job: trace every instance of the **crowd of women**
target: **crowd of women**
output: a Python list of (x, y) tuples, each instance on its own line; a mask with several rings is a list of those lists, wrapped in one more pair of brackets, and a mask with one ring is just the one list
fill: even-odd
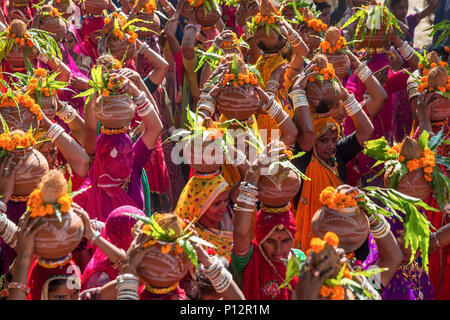
[[(283, 0), (82, 0), (0, 0), (0, 133), (0, 300), (205, 300), (209, 299), (256, 300), (342, 300), (365, 299), (392, 300), (450, 300), (450, 181), (448, 177), (450, 94), (449, 59), (450, 1), (428, 0), (411, 15), (408, 0), (373, 1), (365, 0)], [(432, 44), (423, 48), (414, 43), (416, 26), (424, 19), (432, 25), (426, 31)]]

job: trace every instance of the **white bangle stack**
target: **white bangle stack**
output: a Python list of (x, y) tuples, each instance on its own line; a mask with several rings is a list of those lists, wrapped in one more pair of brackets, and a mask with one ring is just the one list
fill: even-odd
[(152, 103), (148, 100), (146, 96), (145, 97), (142, 103), (138, 104), (136, 104), (136, 110), (139, 116), (142, 118), (147, 115), (153, 111), (154, 111), (154, 107)]
[(48, 138), (50, 139), (53, 144), (57, 138), (65, 131), (61, 126), (56, 123), (53, 123), (48, 130), (47, 133)]
[(272, 118), (274, 118), (281, 112), (282, 108), (280, 104), (274, 99), (274, 96), (272, 96), (268, 103), (266, 107), (266, 111), (268, 115)]
[(348, 99), (343, 102), (347, 115), (351, 117), (363, 109), (361, 105), (356, 99), (354, 96), (355, 95), (350, 95)]
[(149, 45), (146, 44), (148, 43), (142, 42), (141, 46), (139, 48), (136, 53), (136, 55), (138, 55), (145, 51), (149, 49)]
[(295, 30), (291, 29), (288, 33), (288, 41), (291, 45), (293, 47), (299, 45), (301, 41), (301, 39), (299, 35)]
[(9, 219), (5, 213), (0, 213), (0, 236), (8, 245), (12, 246), (12, 242), (15, 234), (16, 234), (18, 228), (14, 223), (14, 222)]
[(62, 102), (62, 106), (57, 112), (56, 110), (56, 115), (67, 124), (73, 121), (77, 115), (77, 113), (75, 109), (66, 102)]
[(309, 104), (307, 99), (305, 90), (301, 89), (297, 89), (288, 94), (290, 98), (291, 98), (294, 110), (294, 112), (297, 108), (304, 107), (308, 107), (309, 109)]
[(373, 74), (369, 67), (367, 67), (366, 63), (361, 63), (355, 71), (355, 75), (364, 83), (366, 82), (369, 77)]
[(398, 49), (398, 51), (402, 57), (405, 61), (409, 60), (413, 56), (415, 51), (414, 50), (408, 43), (407, 41), (404, 41), (402, 45)]
[(139, 298), (138, 296), (139, 278), (132, 274), (122, 274), (124, 275), (120, 275), (116, 278), (117, 280), (117, 299), (120, 300), (138, 300)]
[(387, 222), (383, 216), (380, 216), (380, 217), (382, 221), (383, 222), (375, 224), (375, 226), (370, 225), (370, 232), (375, 239), (382, 238), (386, 237), (389, 233), (391, 229), (389, 222), (388, 224)]
[(144, 103), (147, 97), (144, 91), (141, 91), (139, 95), (136, 97), (132, 97), (132, 101), (133, 101), (135, 105), (139, 105)]
[(209, 268), (205, 269), (202, 264), (199, 265), (201, 272), (208, 278), (215, 289), (217, 293), (223, 293), (228, 289), (230, 285), (232, 280), (232, 276), (230, 272), (223, 267), (218, 258), (215, 256), (213, 256), (214, 261)]
[(1, 200), (0, 201), (0, 213), (6, 213), (7, 209), (7, 207), (5, 203)]
[(408, 98), (410, 102), (413, 98), (414, 98), (420, 95), (418, 91), (417, 92), (418, 85), (419, 84), (414, 81), (409, 81), (408, 79), (407, 86)]
[(239, 188), (241, 192), (237, 198), (237, 201), (255, 208), (257, 200), (257, 198), (258, 194), (259, 196), (258, 188), (255, 186), (246, 182), (242, 182)]
[(200, 97), (198, 105), (198, 109), (201, 110), (201, 109), (205, 110), (209, 112), (210, 116), (214, 115), (215, 111), (216, 103), (215, 99), (208, 94), (201, 94)]

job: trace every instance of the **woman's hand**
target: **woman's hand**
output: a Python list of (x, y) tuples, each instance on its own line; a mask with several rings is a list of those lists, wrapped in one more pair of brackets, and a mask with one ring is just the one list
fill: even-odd
[(430, 120), (431, 115), (431, 111), (433, 104), (433, 102), (430, 103), (431, 97), (432, 99), (433, 94), (427, 90), (422, 93), (419, 96), (417, 100), (417, 109), (418, 117), (425, 120)]
[(95, 233), (95, 231), (91, 223), (88, 213), (81, 207), (75, 203), (74, 202), (72, 206), (74, 211), (82, 220), (84, 225), (84, 234), (83, 236), (90, 241), (92, 241), (91, 240)]
[(6, 204), (9, 200), (14, 191), (14, 187), (15, 177), (17, 169), (21, 164), (24, 160), (20, 160), (17, 162), (13, 162), (14, 155), (12, 153), (8, 153), (7, 155), (0, 159), (0, 200)]
[(16, 244), (15, 249), (18, 255), (24, 257), (31, 258), (34, 251), (34, 245), (35, 237), (37, 233), (48, 225), (49, 222), (41, 223), (41, 217), (35, 218), (31, 218), (29, 212), (25, 212), (20, 219), (16, 236)]
[(133, 99), (134, 98), (138, 97), (141, 92), (133, 82), (129, 78), (117, 73), (113, 75), (115, 80), (120, 80), (120, 79), (124, 80), (122, 84), (116, 91), (118, 94), (122, 94), (126, 93), (130, 95)]
[(137, 269), (142, 260), (146, 253), (150, 248), (145, 248), (142, 246), (152, 238), (141, 232), (135, 238), (131, 244), (127, 252), (125, 260), (122, 266), (121, 273), (123, 274), (127, 273), (137, 275)]
[(89, 89), (89, 87), (88, 80), (84, 78), (71, 75), (69, 82), (69, 86), (80, 91), (84, 91)]
[(357, 69), (361, 64), (362, 63), (356, 55), (350, 50), (346, 50), (345, 53), (349, 58), (351, 65), (351, 70), (353, 71)]
[(333, 268), (324, 269), (328, 262), (331, 257), (325, 257), (316, 267), (312, 272), (311, 267), (312, 256), (313, 252), (311, 251), (305, 263), (302, 268), (298, 283), (295, 289), (296, 296), (298, 300), (318, 300), (320, 292), (321, 287), (326, 279), (333, 273)]
[(128, 68), (121, 68), (116, 74), (122, 75), (130, 80), (131, 80), (137, 87), (138, 83), (142, 81), (142, 79), (139, 73), (138, 72)]
[(317, 72), (319, 71), (313, 71), (316, 66), (316, 64), (314, 63), (309, 63), (305, 69), (298, 75), (296, 80), (295, 81), (293, 86), (293, 90), (300, 89), (304, 90), (308, 82), (308, 79), (313, 76), (319, 73)]
[(207, 268), (212, 264), (214, 260), (212, 258), (203, 247), (203, 246), (197, 243), (193, 243), (193, 246), (197, 253), (198, 262), (202, 264)]

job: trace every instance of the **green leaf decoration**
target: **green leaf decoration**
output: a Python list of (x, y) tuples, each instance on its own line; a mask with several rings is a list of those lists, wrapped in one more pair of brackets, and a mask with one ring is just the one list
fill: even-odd
[(419, 137), (419, 139), (417, 141), (422, 149), (423, 151), (427, 146), (428, 148), (428, 139), (430, 135), (429, 134), (426, 130), (423, 130), (423, 131)]
[(289, 259), (288, 262), (287, 266), (285, 279), (279, 287), (279, 289), (281, 289), (285, 287), (287, 287), (291, 290), (293, 290), (292, 286), (290, 284), (294, 277), (300, 274), (301, 269), (304, 262), (294, 254), (292, 254)]
[(198, 260), (197, 255), (195, 249), (192, 245), (189, 240), (183, 239), (177, 242), (178, 244), (184, 251), (188, 256), (192, 263), (195, 268), (198, 266)]

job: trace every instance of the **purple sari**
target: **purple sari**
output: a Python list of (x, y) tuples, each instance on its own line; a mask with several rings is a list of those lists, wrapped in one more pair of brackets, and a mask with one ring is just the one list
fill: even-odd
[[(420, 266), (420, 258), (416, 258), (411, 264), (402, 264), (386, 287), (383, 289), (382, 296), (382, 300), (432, 300), (434, 297), (434, 289), (427, 274)], [(369, 235), (369, 246), (370, 252), (367, 258), (363, 263), (364, 270), (376, 263), (379, 258), (377, 246), (372, 235)], [(392, 218), (387, 220), (391, 226), (391, 230), (395, 237), (402, 237), (402, 231), (405, 229), (403, 223), (396, 219)]]

